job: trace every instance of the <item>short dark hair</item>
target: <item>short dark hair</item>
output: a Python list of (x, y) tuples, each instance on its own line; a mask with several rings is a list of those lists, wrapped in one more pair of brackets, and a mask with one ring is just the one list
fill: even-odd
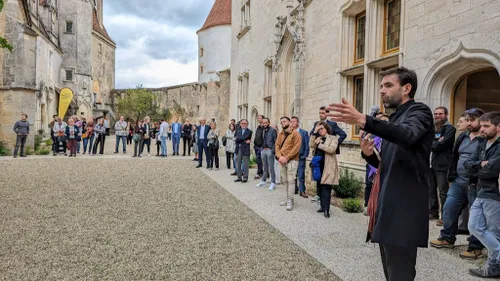
[(285, 116), (284, 116), (280, 118), (280, 120), (283, 119), (288, 119), (286, 120), (291, 121), (289, 117)]
[(438, 106), (440, 107), (436, 107), (435, 110), (436, 110), (440, 109), (444, 111), (445, 115), (448, 115), (448, 109), (447, 108), (443, 106)]
[(236, 122), (236, 120), (234, 119), (229, 120), (232, 122)]
[(417, 75), (415, 71), (407, 69), (408, 68), (402, 67), (396, 67), (398, 68), (393, 68), (380, 72), (380, 75), (383, 77), (395, 74), (398, 78), (400, 86), (405, 86), (403, 85), (409, 84), (411, 85), (411, 89), (409, 95), (409, 97), (413, 99), (415, 96), (418, 84)]
[(164, 122), (165, 120), (163, 117), (160, 121), (160, 122)]
[(330, 135), (330, 131), (331, 129), (327, 122), (323, 121), (319, 121), (316, 126), (322, 125), (326, 130), (328, 135), (329, 133)]
[(329, 113), (329, 111), (328, 109), (327, 111), (325, 106), (321, 106), (319, 109), (319, 110), (323, 110), (327, 113)]
[(480, 117), (484, 114), (485, 114), (484, 110), (481, 109), (476, 107), (472, 107), (464, 112), (464, 113), (466, 116), (467, 117), (474, 117), (472, 118), (476, 119)]
[(263, 115), (259, 115), (256, 117), (262, 117), (264, 120), (265, 116)]
[(28, 115), (23, 113), (22, 116), (25, 116), (25, 118), (28, 118)]
[(479, 117), (480, 122), (481, 121), (490, 121), (494, 126), (498, 126), (500, 123), (500, 112), (494, 111), (483, 114), (483, 115)]
[(263, 120), (267, 120), (270, 124), (270, 119), (266, 117), (263, 117)]
[(248, 120), (246, 119), (242, 119), (237, 123), (241, 123), (242, 121), (246, 121), (247, 124), (248, 122)]
[(53, 115), (53, 119), (54, 118), (58, 117), (58, 115)]
[(296, 119), (298, 123), (299, 121), (300, 123), (300, 119), (296, 116), (292, 116), (291, 119)]

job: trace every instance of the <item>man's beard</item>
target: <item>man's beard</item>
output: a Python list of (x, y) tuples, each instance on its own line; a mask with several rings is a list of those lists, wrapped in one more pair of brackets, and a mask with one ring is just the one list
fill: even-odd
[(400, 106), (402, 101), (402, 97), (392, 96), (394, 97), (387, 97), (386, 103), (385, 101), (384, 103), (384, 107), (387, 108), (396, 108)]
[(435, 129), (437, 133), (443, 126), (445, 124), (446, 120), (437, 119), (439, 120), (435, 120), (434, 125), (435, 123)]
[(284, 130), (286, 130), (291, 126), (289, 125), (285, 125), (287, 126), (282, 126), (283, 131)]
[(480, 126), (476, 127), (468, 126), (467, 128), (469, 132), (473, 132), (474, 133), (479, 132), (480, 128)]

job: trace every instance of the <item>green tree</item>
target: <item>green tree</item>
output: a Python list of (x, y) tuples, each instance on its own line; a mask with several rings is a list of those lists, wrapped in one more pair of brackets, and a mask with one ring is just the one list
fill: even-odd
[[(13, 48), (5, 38), (1, 37), (0, 38), (0, 48), (5, 49), (5, 48), (12, 52)], [(4, 0), (0, 0), (0, 13), (3, 9), (4, 5)]]
[(158, 113), (158, 106), (156, 101), (156, 97), (153, 93), (142, 87), (142, 85), (138, 85), (135, 89), (128, 89), (125, 94), (123, 98), (118, 98), (117, 106), (119, 114), (129, 117), (133, 118), (135, 121), (145, 117), (146, 116), (150, 116), (152, 119), (155, 118)]

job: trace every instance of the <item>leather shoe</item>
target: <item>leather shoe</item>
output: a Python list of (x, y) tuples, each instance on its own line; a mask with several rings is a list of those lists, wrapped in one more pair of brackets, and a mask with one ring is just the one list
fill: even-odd
[(237, 173), (235, 172), (230, 174), (232, 176), (237, 176)]
[(242, 182), (242, 183), (246, 183), (248, 180), (247, 179), (243, 179)]
[(202, 167), (203, 166), (199, 164), (195, 167), (198, 168)]
[(242, 180), (241, 179), (238, 179), (234, 180), (234, 182), (242, 182)]
[(330, 216), (329, 212), (326, 212), (325, 210), (324, 214), (325, 218), (330, 218)]
[(300, 192), (300, 196), (304, 198), (308, 198), (308, 197), (305, 192)]
[(318, 210), (317, 211), (318, 213), (322, 213), (325, 211), (321, 208)]

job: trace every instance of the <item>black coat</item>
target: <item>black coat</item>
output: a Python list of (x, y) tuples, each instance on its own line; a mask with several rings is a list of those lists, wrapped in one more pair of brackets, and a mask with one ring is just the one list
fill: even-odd
[[(454, 142), (455, 142), (456, 128), (448, 122), (436, 133), (436, 134), (432, 144), (432, 156), (431, 165), (433, 170), (441, 172), (448, 172), (450, 165)], [(438, 141), (441, 137), (445, 137), (442, 141)]]
[(450, 162), (450, 166), (448, 171), (447, 178), (449, 182), (453, 182), (458, 176), (457, 171), (458, 161), (460, 156), (458, 151), (459, 151), (460, 146), (465, 138), (470, 136), (468, 132), (462, 132), (457, 138), (454, 144), (454, 146), (452, 152), (452, 156)]
[(241, 129), (237, 130), (235, 134), (235, 144), (236, 142), (235, 155), (237, 155), (241, 150), (241, 155), (248, 156), (251, 154), (250, 145), (250, 143), (246, 143), (247, 140), (251, 140), (253, 132), (248, 128), (247, 127), (244, 134), (242, 134), (243, 130)]
[(371, 166), (379, 167), (380, 173), (380, 190), (374, 229), (372, 236), (372, 242), (383, 244), (388, 244), (401, 247), (427, 247), (429, 232), (429, 185), (428, 178), (431, 171), (429, 163), (431, 148), (434, 135), (433, 113), (427, 105), (411, 100), (402, 105), (390, 117), (390, 122), (384, 121), (368, 116), (363, 130), (383, 138), (380, 167), (378, 159), (374, 153), (368, 157), (363, 156)]

